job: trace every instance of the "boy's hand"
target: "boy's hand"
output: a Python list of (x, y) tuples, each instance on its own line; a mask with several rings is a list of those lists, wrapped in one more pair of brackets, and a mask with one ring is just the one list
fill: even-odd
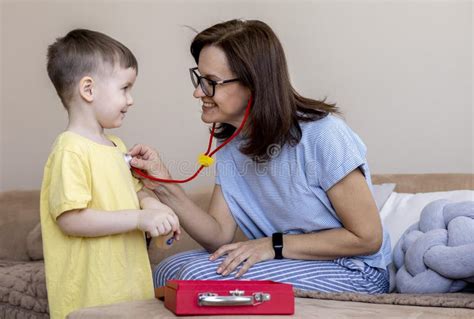
[(158, 208), (154, 209), (146, 209), (139, 211), (137, 224), (137, 228), (141, 230), (150, 234), (150, 236), (155, 237), (173, 232), (179, 237), (180, 231), (179, 220), (175, 213), (168, 207), (160, 203), (162, 205)]

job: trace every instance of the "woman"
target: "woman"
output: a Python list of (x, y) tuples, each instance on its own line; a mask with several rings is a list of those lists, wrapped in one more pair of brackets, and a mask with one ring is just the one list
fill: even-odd
[[(357, 135), (341, 120), (332, 114), (338, 112), (335, 106), (300, 96), (291, 86), (284, 53), (281, 44), (269, 26), (260, 21), (233, 20), (212, 26), (197, 35), (190, 46), (198, 68), (190, 69), (195, 87), (194, 97), (202, 100), (202, 120), (206, 123), (219, 123), (216, 136), (221, 143), (230, 136), (242, 122), (248, 101), (251, 101), (250, 115), (239, 135), (217, 153), (217, 176), (210, 206), (206, 213), (190, 200), (179, 185), (144, 181), (156, 194), (160, 200), (174, 210), (185, 230), (208, 251), (182, 252), (162, 262), (155, 270), (155, 285), (160, 286), (170, 279), (263, 279), (289, 283), (300, 289), (330, 292), (352, 292), (383, 293), (388, 291), (389, 279), (386, 267), (390, 258), (389, 238), (383, 230), (376, 205), (372, 196), (370, 174), (365, 156), (366, 148)], [(133, 156), (132, 165), (160, 178), (172, 178), (154, 149), (144, 145), (137, 145), (129, 152)], [(231, 244), (238, 225), (249, 240)]]

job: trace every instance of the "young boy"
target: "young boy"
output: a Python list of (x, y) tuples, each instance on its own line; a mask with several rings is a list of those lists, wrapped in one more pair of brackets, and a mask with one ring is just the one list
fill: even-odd
[(41, 220), (44, 250), (46, 279), (51, 319), (63, 318), (70, 312), (80, 308), (125, 301), (154, 298), (151, 270), (145, 243), (144, 232), (156, 237), (173, 231), (179, 237), (179, 220), (172, 210), (144, 191), (141, 184), (133, 177), (123, 156), (127, 150), (123, 142), (117, 137), (105, 134), (103, 130), (120, 127), (127, 112), (133, 103), (131, 92), (137, 73), (137, 62), (130, 50), (117, 41), (104, 34), (87, 30), (74, 30), (48, 47), (47, 71), (68, 114), (69, 122), (66, 130), (57, 137), (45, 167), (41, 193)]

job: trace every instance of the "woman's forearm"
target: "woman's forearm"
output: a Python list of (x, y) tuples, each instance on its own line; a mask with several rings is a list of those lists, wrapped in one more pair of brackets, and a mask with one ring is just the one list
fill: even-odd
[[(222, 200), (219, 207), (209, 210), (209, 213), (201, 209), (191, 201), (183, 190), (178, 184), (168, 183), (161, 183), (144, 179), (143, 182), (146, 187), (153, 190), (155, 194), (161, 202), (171, 208), (179, 218), (180, 224), (190, 236), (208, 250), (212, 251), (223, 245), (231, 242), (235, 234), (236, 225), (235, 222), (228, 212), (221, 209), (223, 205)], [(171, 175), (155, 150), (145, 145), (139, 144), (130, 149), (129, 153), (133, 158), (130, 164), (134, 167), (146, 171), (148, 174), (157, 178), (172, 179)]]
[(64, 213), (58, 217), (57, 222), (61, 230), (67, 235), (81, 237), (95, 237), (111, 235), (128, 232), (137, 229), (139, 217), (139, 210), (129, 210), (113, 211), (113, 212), (90, 209), (85, 209), (81, 210), (73, 210)]
[(161, 202), (169, 206), (178, 216), (180, 220), (181, 226), (185, 229), (187, 233), (208, 251), (213, 251), (221, 246), (230, 242), (233, 238), (224, 235), (220, 226), (216, 219), (198, 206), (191, 200), (180, 186), (175, 184), (165, 184), (154, 190), (155, 193)]
[(382, 239), (376, 236), (371, 236), (364, 238), (359, 237), (345, 228), (336, 228), (308, 234), (283, 235), (283, 256), (286, 258), (295, 259), (318, 260), (330, 260), (342, 257), (368, 255), (373, 254), (379, 250), (382, 243)]

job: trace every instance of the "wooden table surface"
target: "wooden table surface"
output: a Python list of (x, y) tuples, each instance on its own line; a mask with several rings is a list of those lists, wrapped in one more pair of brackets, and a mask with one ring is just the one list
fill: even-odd
[[(353, 319), (360, 318), (411, 318), (424, 319), (467, 318), (471, 319), (474, 318), (474, 310), (470, 309), (456, 308), (425, 307), (379, 304), (326, 300), (303, 298), (295, 298), (295, 312), (294, 316), (188, 316), (181, 316), (178, 318), (237, 318), (241, 319), (246, 318), (287, 318), (291, 317), (298, 318), (327, 318), (336, 319), (349, 318)], [(151, 318), (172, 318), (176, 316), (164, 307), (163, 301), (155, 300), (128, 302), (105, 306), (86, 308), (76, 311), (68, 316), (69, 319), (113, 319), (130, 318), (134, 319)]]

